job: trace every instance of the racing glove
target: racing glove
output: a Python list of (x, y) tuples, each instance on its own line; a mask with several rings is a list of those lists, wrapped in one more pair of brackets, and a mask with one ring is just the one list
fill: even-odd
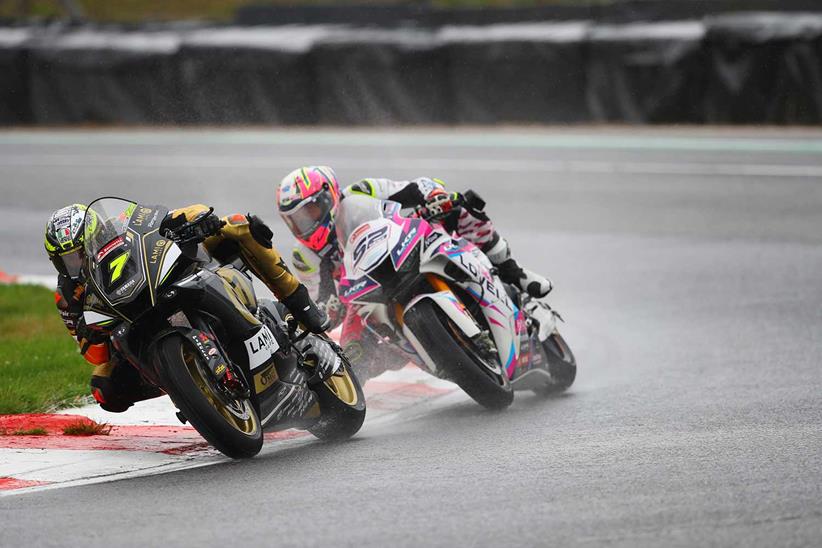
[[(181, 210), (169, 212), (160, 224), (160, 231), (162, 235), (180, 244), (194, 242), (198, 243), (219, 232), (226, 223), (213, 213), (213, 208), (204, 209), (196, 211), (200, 208), (185, 208)], [(189, 216), (194, 217), (189, 220)]]
[(64, 324), (72, 336), (76, 336), (76, 331), (79, 323), (82, 319), (85, 295), (85, 286), (66, 276), (60, 275), (58, 279), (57, 289), (55, 293), (55, 303)]
[(81, 355), (91, 364), (97, 366), (108, 362), (110, 355), (108, 346), (109, 336), (107, 332), (90, 328), (85, 323), (84, 319), (81, 318), (77, 324), (75, 334)]
[(425, 201), (425, 204), (417, 208), (417, 212), (419, 216), (425, 219), (438, 219), (443, 217), (462, 204), (462, 196), (458, 193), (448, 193), (441, 189), (437, 189), (430, 192)]

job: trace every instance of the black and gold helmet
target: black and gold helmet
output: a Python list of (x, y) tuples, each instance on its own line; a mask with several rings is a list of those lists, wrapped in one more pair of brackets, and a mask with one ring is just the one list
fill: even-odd
[[(59, 273), (74, 279), (79, 278), (83, 262), (84, 251), (85, 222), (87, 207), (81, 204), (72, 204), (56, 211), (52, 214), (46, 226), (45, 235), (45, 247), (50, 259)], [(92, 211), (89, 215), (89, 223), (97, 224), (97, 218)], [(96, 227), (91, 225), (88, 233), (93, 233)]]

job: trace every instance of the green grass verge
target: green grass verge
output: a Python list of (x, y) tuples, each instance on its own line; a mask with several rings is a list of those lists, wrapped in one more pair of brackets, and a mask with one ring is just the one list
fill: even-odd
[(56, 310), (53, 293), (42, 287), (23, 285), (0, 285), (0, 414), (42, 412), (61, 404), (90, 394), (89, 382), (91, 368), (78, 353), (76, 344), (65, 328)]

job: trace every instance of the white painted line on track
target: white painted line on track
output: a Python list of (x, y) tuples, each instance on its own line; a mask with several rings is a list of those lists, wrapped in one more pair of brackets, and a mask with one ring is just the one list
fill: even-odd
[(169, 455), (163, 453), (116, 450), (37, 449), (22, 448), (10, 449), (2, 448), (0, 452), (2, 459), (0, 466), (0, 476), (12, 476), (18, 478), (54, 483), (80, 479), (91, 479), (115, 476), (121, 473), (153, 470), (165, 465), (190, 461), (192, 457)]
[(807, 136), (786, 135), (762, 137), (728, 136), (673, 135), (664, 131), (648, 132), (625, 131), (588, 133), (574, 130), (523, 130), (475, 128), (412, 129), (404, 130), (360, 128), (346, 131), (318, 129), (224, 130), (205, 129), (177, 130), (158, 130), (26, 131), (16, 130), (0, 132), (0, 145), (159, 146), (200, 144), (241, 145), (376, 147), (436, 147), (572, 149), (621, 150), (670, 150), (798, 153), (822, 153), (822, 138), (817, 131)]
[[(88, 462), (91, 466), (81, 469), (77, 469), (79, 476), (63, 481), (57, 481), (53, 483), (4, 491), (0, 491), (0, 497), (15, 496), (40, 491), (95, 484), (155, 475), (213, 465), (222, 462), (226, 462), (227, 458), (220, 455), (192, 457), (177, 457), (165, 456), (165, 461), (134, 467), (133, 463), (142, 459), (133, 452), (127, 451), (122, 457), (123, 461), (130, 463), (119, 470), (111, 470), (107, 473), (96, 474), (88, 472), (89, 468), (95, 469), (110, 457), (116, 461), (120, 459), (120, 455), (111, 455), (111, 451), (105, 451), (105, 458), (101, 459), (100, 451), (89, 451), (87, 456)], [(66, 450), (69, 454), (65, 457), (75, 464), (78, 459), (83, 460), (83, 455), (74, 450)], [(7, 450), (1, 450), (5, 460)], [(54, 450), (48, 450), (50, 459)], [(106, 466), (101, 466), (104, 471)]]
[[(34, 444), (0, 447), (0, 478), (18, 482), (21, 486), (0, 488), (0, 497), (73, 486), (86, 485), (154, 475), (223, 463), (231, 461), (206, 444), (192, 429), (183, 442), (172, 432), (148, 433), (143, 436), (162, 436), (157, 439), (135, 435), (133, 445), (122, 442), (131, 440), (128, 433), (117, 433), (117, 427), (164, 428), (165, 424), (181, 428), (170, 398), (162, 397), (137, 403), (129, 412), (121, 414), (108, 413), (95, 404), (64, 410), (64, 414), (85, 416), (99, 422), (114, 425), (118, 440), (102, 438), (105, 449), (84, 443), (74, 447), (71, 443), (49, 436), (41, 447), (33, 437), (23, 440)], [(391, 423), (410, 420), (458, 398), (467, 399), (453, 384), (434, 377), (415, 367), (409, 366), (400, 369), (387, 371), (367, 384), (365, 388), (369, 409), (363, 432), (373, 432)], [(293, 438), (286, 432), (286, 436), (267, 439), (260, 454), (268, 455), (303, 444), (318, 443), (309, 433), (295, 433)]]
[[(334, 158), (329, 163), (339, 168), (365, 170), (378, 168), (435, 169), (445, 168), (469, 172), (512, 172), (535, 173), (600, 174), (767, 177), (822, 177), (822, 164), (776, 164), (732, 163), (604, 161), (483, 159), (445, 158), (425, 158), (380, 156), (368, 158)], [(196, 171), (208, 169), (253, 170), (272, 170), (291, 169), (300, 162), (292, 158), (248, 157), (237, 156), (227, 157), (190, 155), (150, 156), (110, 156), (62, 155), (22, 155), (0, 156), (0, 168), (54, 168), (75, 167), (133, 171), (139, 169), (155, 170), (165, 168), (186, 168)]]

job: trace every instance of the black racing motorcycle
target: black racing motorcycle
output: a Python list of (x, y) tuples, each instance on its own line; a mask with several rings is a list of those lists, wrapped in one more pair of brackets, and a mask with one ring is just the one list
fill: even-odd
[(362, 388), (342, 350), (330, 339), (301, 330), (282, 303), (256, 298), (250, 278), (240, 267), (214, 262), (201, 245), (202, 237), (189, 237), (198, 220), (161, 235), (160, 224), (169, 210), (165, 207), (144, 205), (120, 198), (105, 197), (90, 203), (85, 220), (86, 275), (88, 286), (84, 314), (86, 325), (109, 332), (113, 346), (141, 375), (145, 382), (166, 392), (185, 419), (213, 446), (231, 458), (249, 458), (260, 452), (264, 431), (304, 428), (322, 440), (337, 440), (351, 437), (361, 428), (366, 410)]

